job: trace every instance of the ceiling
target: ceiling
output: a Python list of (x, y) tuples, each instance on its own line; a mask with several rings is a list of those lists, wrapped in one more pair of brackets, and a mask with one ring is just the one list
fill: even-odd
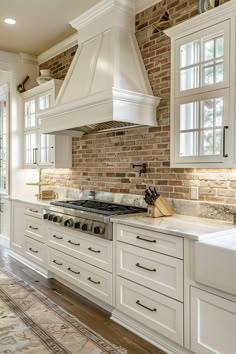
[[(87, 9), (99, 2), (99, 0), (0, 0), (0, 51), (16, 52), (15, 53), (21, 52), (34, 55), (38, 55), (76, 32), (68, 23)], [(4, 23), (4, 18), (12, 18), (17, 21), (16, 25), (8, 25)]]

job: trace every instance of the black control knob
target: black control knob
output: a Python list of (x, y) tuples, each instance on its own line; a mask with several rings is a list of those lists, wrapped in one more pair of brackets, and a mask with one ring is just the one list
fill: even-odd
[(84, 231), (88, 231), (88, 224), (83, 224), (82, 227), (83, 232)]
[(98, 226), (95, 226), (94, 229), (94, 234), (98, 234), (102, 233), (102, 228)]
[(74, 223), (73, 224), (73, 219), (67, 219), (66, 221), (65, 219), (64, 226), (69, 227), (73, 227)]
[(54, 216), (53, 214), (49, 214), (48, 219), (50, 221), (52, 221)]
[(76, 229), (80, 229), (81, 226), (81, 222), (76, 222), (75, 221), (74, 226)]
[(60, 223), (62, 218), (59, 216), (53, 216), (53, 217), (52, 221), (56, 223)]
[(46, 212), (43, 216), (44, 221), (45, 220), (48, 220), (49, 214), (47, 213)]

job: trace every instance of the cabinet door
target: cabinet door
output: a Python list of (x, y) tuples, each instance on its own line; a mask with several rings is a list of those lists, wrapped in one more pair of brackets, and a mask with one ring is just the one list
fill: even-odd
[(172, 57), (172, 73), (173, 79), (171, 103), (171, 167), (206, 167), (225, 167), (233, 163), (233, 128), (234, 124), (232, 116), (230, 71), (230, 20), (225, 20), (218, 24), (203, 28), (200, 31), (198, 27), (192, 29), (192, 33), (180, 37), (174, 41), (174, 53)]
[(36, 113), (36, 101), (35, 97), (34, 97), (25, 101), (24, 106), (24, 130), (29, 130), (37, 128)]
[(236, 344), (236, 303), (230, 301), (199, 289), (192, 287), (191, 290), (191, 350), (196, 353), (203, 354), (235, 354)]
[(4, 198), (1, 202), (1, 232), (3, 236), (9, 239), (10, 237), (10, 223), (11, 219), (10, 206), (10, 201), (8, 200), (4, 200)]
[(52, 90), (49, 90), (43, 93), (38, 95), (37, 98), (37, 112), (40, 112), (45, 110), (49, 108), (52, 104)]
[(54, 162), (54, 153), (53, 151), (54, 147), (54, 143), (55, 139), (53, 135), (43, 134), (39, 134), (38, 141), (38, 156), (37, 161), (39, 166), (42, 167), (53, 166)]
[(25, 224), (24, 221), (24, 215), (25, 207), (23, 203), (16, 202), (12, 202), (12, 225), (10, 237), (10, 241), (11, 249), (16, 252), (20, 254), (23, 254), (24, 231)]
[(25, 144), (24, 155), (24, 164), (26, 167), (35, 168), (37, 167), (37, 162), (38, 140), (38, 136), (37, 131), (32, 131), (30, 132), (25, 132), (24, 137)]
[(229, 120), (229, 89), (219, 90), (214, 92), (206, 93), (176, 100), (176, 108), (175, 115), (177, 119), (175, 126), (179, 139), (175, 139), (175, 159), (176, 163), (195, 163), (196, 168), (198, 163), (208, 162), (209, 165), (213, 163), (223, 163), (228, 160), (229, 152), (231, 151), (230, 140), (231, 126)]

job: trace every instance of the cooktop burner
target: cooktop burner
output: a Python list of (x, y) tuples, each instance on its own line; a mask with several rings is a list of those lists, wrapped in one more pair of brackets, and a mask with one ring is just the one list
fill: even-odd
[(112, 203), (108, 203), (99, 201), (91, 200), (71, 200), (67, 201), (58, 201), (52, 202), (49, 204), (67, 208), (84, 211), (88, 211), (93, 213), (97, 213), (110, 216), (113, 215), (119, 215), (133, 213), (145, 212), (148, 210), (147, 209), (139, 207), (124, 205)]

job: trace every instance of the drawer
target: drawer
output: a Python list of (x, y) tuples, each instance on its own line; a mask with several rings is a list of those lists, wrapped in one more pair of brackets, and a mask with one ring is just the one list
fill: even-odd
[(161, 253), (178, 258), (183, 259), (183, 238), (166, 234), (160, 232), (156, 232), (134, 227), (121, 224), (117, 224), (116, 229), (117, 240), (134, 245), (140, 247)]
[(42, 243), (30, 238), (26, 236), (24, 236), (25, 245), (24, 250), (25, 248), (25, 256), (29, 259), (43, 267), (46, 268), (46, 259), (45, 255), (46, 251), (46, 245), (42, 244)]
[(25, 216), (25, 235), (26, 235), (39, 241), (44, 242), (46, 238), (46, 229), (45, 225), (42, 220), (39, 219), (31, 216)]
[(116, 288), (116, 308), (127, 315), (144, 325), (176, 342), (181, 345), (183, 345), (183, 304), (179, 302), (145, 288), (130, 281), (117, 277)]
[(42, 219), (43, 212), (42, 211), (42, 207), (29, 205), (25, 207), (25, 215), (27, 215), (34, 216), (34, 217)]
[(89, 263), (102, 269), (112, 272), (112, 241), (104, 240), (94, 236), (86, 235), (80, 232), (69, 230), (66, 232), (62, 231), (61, 227), (56, 227), (48, 226), (48, 235), (47, 240), (48, 246), (53, 247), (53, 248), (66, 253), (81, 260)]
[(80, 288), (107, 303), (112, 305), (112, 274), (92, 266), (88, 264), (49, 247), (48, 248), (48, 264), (49, 270), (65, 279)]
[(123, 277), (138, 283), (151, 289), (162, 293), (178, 300), (183, 301), (183, 260), (178, 259), (153, 252), (119, 242), (117, 242), (117, 274)]

